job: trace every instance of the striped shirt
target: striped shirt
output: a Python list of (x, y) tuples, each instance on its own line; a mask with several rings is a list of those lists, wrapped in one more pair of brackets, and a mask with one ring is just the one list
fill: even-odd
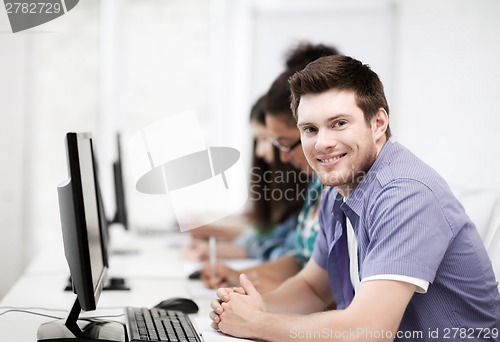
[[(388, 141), (364, 178), (344, 203), (341, 195), (333, 188), (328, 190), (321, 203), (320, 216), (321, 229), (318, 235), (313, 256), (318, 265), (327, 270), (331, 284), (331, 288), (339, 309), (344, 308), (349, 304), (343, 298), (339, 280), (338, 267), (332, 247), (342, 233), (341, 219), (344, 214), (350, 219), (358, 245), (358, 266), (361, 282), (367, 277), (395, 275), (415, 278), (430, 282), (426, 293), (415, 293), (407, 306), (399, 328), (401, 332), (423, 333), (419, 341), (436, 341), (435, 335), (430, 336), (429, 331), (439, 331), (438, 340), (445, 340), (447, 331), (453, 336), (454, 329), (467, 329), (466, 333), (447, 340), (458, 341), (470, 340), (472, 335), (475, 341), (491, 341), (485, 333), (487, 329), (500, 329), (500, 296), (491, 263), (476, 228), (445, 182), (436, 172), (399, 144)], [(412, 339), (395, 338), (395, 341), (411, 341)]]
[(247, 229), (247, 231), (234, 239), (234, 243), (245, 249), (249, 257), (265, 261), (275, 260), (284, 255), (288, 254), (295, 249), (296, 234), (296, 230), (298, 214), (292, 214), (282, 222), (273, 227), (271, 230), (262, 233), (254, 228)]
[(306, 198), (299, 214), (297, 222), (295, 248), (292, 254), (303, 267), (312, 255), (318, 232), (320, 228), (318, 215), (321, 195), (323, 190), (323, 186), (316, 175), (313, 175), (307, 190)]

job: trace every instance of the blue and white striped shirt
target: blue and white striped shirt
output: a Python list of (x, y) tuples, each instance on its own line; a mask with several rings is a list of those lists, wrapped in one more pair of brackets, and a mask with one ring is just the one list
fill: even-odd
[[(394, 274), (422, 279), (431, 283), (426, 294), (415, 293), (407, 307), (400, 326), (400, 331), (422, 332), (423, 341), (437, 340), (429, 335), (429, 331), (440, 331), (439, 340), (444, 340), (446, 331), (458, 328), (474, 329), (475, 341), (493, 340), (485, 338), (484, 329), (500, 328), (500, 296), (491, 263), (477, 230), (443, 179), (431, 168), (398, 143), (388, 141), (364, 178), (343, 204), (342, 196), (333, 188), (329, 189), (322, 200), (320, 212), (320, 229), (313, 254), (317, 264), (328, 271), (331, 287), (339, 309), (344, 308), (349, 304), (344, 301), (340, 285), (337, 262), (332, 247), (342, 234), (341, 219), (342, 211), (351, 221), (358, 245), (358, 264), (361, 281), (370, 276)], [(470, 340), (457, 335), (453, 341)]]

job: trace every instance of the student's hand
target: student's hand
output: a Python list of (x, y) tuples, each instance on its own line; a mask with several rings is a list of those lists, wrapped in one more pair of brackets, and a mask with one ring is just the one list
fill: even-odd
[(229, 301), (231, 292), (232, 293), (246, 294), (245, 290), (241, 287), (235, 287), (231, 288), (219, 288), (217, 291), (217, 295), (218, 299), (214, 299), (211, 303), (212, 312), (210, 312), (209, 316), (212, 320), (212, 328), (219, 331), (218, 324), (221, 321), (219, 316), (223, 311), (221, 304), (225, 302)]
[(255, 288), (250, 280), (244, 274), (240, 274), (240, 280), (241, 288), (233, 288), (228, 292), (226, 288), (218, 292), (220, 300), (212, 303), (213, 312), (210, 315), (213, 321), (213, 327), (227, 334), (238, 337), (252, 337), (252, 327), (256, 326), (255, 321), (258, 320), (259, 315), (265, 311), (265, 306), (260, 294)]
[(193, 239), (190, 244), (188, 244), (185, 248), (185, 254), (188, 259), (199, 262), (206, 261), (209, 259), (209, 246), (208, 241), (201, 239)]
[(216, 263), (215, 275), (213, 274), (212, 265), (208, 264), (203, 268), (200, 279), (202, 280), (207, 287), (215, 289), (221, 287), (225, 287), (236, 286), (239, 284), (238, 279), (238, 272), (220, 263)]

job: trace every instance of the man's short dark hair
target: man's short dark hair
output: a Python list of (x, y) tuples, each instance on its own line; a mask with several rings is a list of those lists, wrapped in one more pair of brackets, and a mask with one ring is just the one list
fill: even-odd
[[(308, 94), (317, 94), (325, 92), (332, 89), (341, 90), (349, 90), (354, 92), (357, 106), (362, 110), (366, 121), (369, 122), (374, 115), (382, 108), (389, 114), (389, 107), (384, 92), (383, 85), (376, 73), (371, 70), (369, 66), (351, 57), (340, 55), (327, 56), (322, 57), (311, 63), (304, 69), (293, 74), (289, 79), (292, 100), (291, 101), (291, 110), (296, 120), (297, 118), (297, 110), (302, 96)], [(391, 135), (389, 125), (386, 131), (386, 136), (388, 139)]]

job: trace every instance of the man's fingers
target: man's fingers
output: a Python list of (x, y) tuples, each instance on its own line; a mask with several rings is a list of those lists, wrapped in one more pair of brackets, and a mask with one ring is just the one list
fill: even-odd
[(214, 330), (219, 331), (220, 331), (220, 330), (217, 323), (213, 322), (212, 322), (211, 326)]
[(220, 304), (220, 300), (216, 299), (215, 299), (211, 301), (211, 307), (214, 312), (218, 313), (222, 313), (222, 308)]
[(221, 300), (225, 302), (229, 301), (229, 294), (231, 291), (231, 290), (227, 288), (222, 287), (217, 289), (217, 297)]
[(241, 274), (240, 277), (240, 283), (244, 291), (249, 295), (255, 295), (255, 294), (259, 295), (259, 293), (255, 288), (253, 284), (247, 277), (245, 274)]
[(233, 287), (233, 292), (244, 295), (246, 294), (245, 290), (241, 287)]
[(220, 321), (220, 317), (216, 312), (212, 311), (209, 314), (210, 319), (215, 323), (217, 323), (217, 325)]

